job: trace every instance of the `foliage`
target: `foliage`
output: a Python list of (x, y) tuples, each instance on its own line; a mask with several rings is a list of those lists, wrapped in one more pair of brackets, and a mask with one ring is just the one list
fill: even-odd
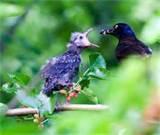
[[(18, 74), (16, 75), (9, 75), (11, 81), (4, 84), (3, 85), (1, 91), (4, 92), (11, 94), (9, 93), (15, 93), (15, 95), (18, 100), (21, 104), (22, 105), (38, 109), (41, 115), (52, 114), (54, 110), (55, 104), (58, 100), (58, 98), (56, 102), (56, 97), (58, 93), (52, 93), (54, 94), (50, 97), (48, 97), (42, 93), (32, 96), (27, 96), (25, 92), (25, 85), (27, 85), (30, 79), (31, 78), (24, 74)], [(91, 90), (89, 93), (89, 90), (83, 90), (86, 86), (88, 89), (91, 79), (95, 78), (96, 79), (102, 79), (100, 78), (104, 77), (106, 68), (105, 60), (103, 58), (100, 54), (93, 54), (91, 55), (90, 56), (90, 65), (88, 68), (79, 79), (76, 84), (75, 86), (68, 91), (67, 92), (69, 93), (75, 90), (75, 87), (80, 84), (82, 91), (83, 89), (82, 93), (88, 96), (92, 101), (97, 103), (97, 98), (93, 93)]]
[[(0, 82), (2, 87), (0, 89), (0, 114), (0, 134), (4, 135), (31, 134), (58, 134), (62, 135), (71, 134), (85, 134), (89, 135), (106, 134), (125, 134), (129, 135), (142, 134), (160, 134), (159, 129), (159, 106), (160, 70), (160, 63), (159, 59), (160, 55), (160, 32), (159, 27), (160, 5), (159, 0), (150, 0), (110, 1), (86, 0), (88, 1), (72, 0), (69, 1), (65, 0), (56, 1), (46, 0), (0, 0), (0, 57), (1, 61), (0, 66)], [(71, 32), (78, 31), (84, 31), (90, 27), (94, 28), (89, 39), (101, 46), (98, 50), (87, 50), (82, 54), (83, 64), (82, 71), (79, 76), (79, 81), (75, 84), (80, 84), (83, 90), (79, 94), (78, 98), (73, 99), (73, 103), (93, 104), (98, 103), (109, 105), (109, 109), (102, 112), (85, 111), (67, 112), (58, 113), (53, 115), (47, 115), (48, 121), (45, 122), (45, 128), (38, 128), (37, 124), (33, 122), (33, 116), (19, 117), (6, 117), (3, 113), (8, 109), (6, 105), (11, 106), (16, 95), (19, 101), (14, 107), (19, 107), (22, 105), (38, 108), (42, 114), (51, 113), (54, 107), (56, 95), (49, 99), (38, 94), (43, 83), (40, 79), (39, 74), (40, 68), (49, 57), (55, 56), (65, 51), (65, 46), (69, 40)], [(117, 41), (110, 36), (100, 37), (99, 32), (101, 28), (112, 26), (115, 22), (125, 22), (131, 25), (139, 38), (151, 47), (154, 55), (150, 58), (145, 60), (137, 57), (133, 58), (132, 57), (121, 63), (118, 63), (115, 58), (114, 52)], [(105, 69), (106, 65), (107, 62), (107, 73)], [(99, 53), (94, 54), (93, 51)]]

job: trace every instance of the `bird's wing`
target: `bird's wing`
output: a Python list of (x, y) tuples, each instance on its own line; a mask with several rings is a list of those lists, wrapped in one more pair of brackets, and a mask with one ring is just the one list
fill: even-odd
[(74, 74), (71, 72), (73, 72), (79, 67), (80, 59), (79, 61), (78, 57), (67, 55), (63, 55), (59, 57), (55, 57), (48, 61), (48, 62), (42, 69), (41, 74), (42, 78), (46, 79), (47, 78), (64, 78), (68, 79), (70, 76), (70, 74)]
[(117, 47), (116, 50), (116, 54), (117, 58), (122, 59), (129, 55), (137, 54), (142, 55), (146, 55), (151, 54), (151, 52), (150, 48), (145, 45), (141, 42), (140, 41), (136, 42), (126, 41), (128, 42), (124, 41), (126, 42), (120, 42)]
[(151, 55), (152, 53), (152, 49), (144, 44), (144, 43), (138, 40), (138, 44), (139, 42), (138, 46), (142, 48), (143, 48), (144, 52), (143, 55)]
[(54, 57), (50, 59), (46, 61), (46, 62), (41, 68), (41, 77), (44, 78), (48, 78), (49, 74), (49, 70), (51, 70), (51, 67), (55, 65), (57, 63), (58, 57)]

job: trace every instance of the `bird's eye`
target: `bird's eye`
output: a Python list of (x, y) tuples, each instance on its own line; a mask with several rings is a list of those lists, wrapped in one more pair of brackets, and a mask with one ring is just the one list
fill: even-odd
[(113, 28), (117, 29), (118, 27), (118, 25), (114, 25), (116, 26)]
[(80, 36), (79, 39), (83, 39), (83, 36)]

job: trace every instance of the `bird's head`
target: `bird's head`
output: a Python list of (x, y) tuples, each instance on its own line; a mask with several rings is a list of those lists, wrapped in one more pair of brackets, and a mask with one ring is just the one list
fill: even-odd
[(129, 25), (124, 23), (119, 23), (115, 24), (112, 28), (108, 29), (105, 29), (101, 30), (100, 34), (105, 35), (109, 34), (114, 36), (120, 39), (120, 38), (131, 37), (135, 37), (135, 35), (133, 31)]
[(88, 34), (94, 29), (90, 28), (92, 29), (88, 29), (87, 31), (80, 33), (82, 32), (76, 32), (72, 33), (70, 41), (68, 45), (67, 46), (68, 48), (79, 49), (81, 50), (85, 48), (95, 47), (99, 47), (99, 46), (94, 44), (89, 41), (88, 36)]

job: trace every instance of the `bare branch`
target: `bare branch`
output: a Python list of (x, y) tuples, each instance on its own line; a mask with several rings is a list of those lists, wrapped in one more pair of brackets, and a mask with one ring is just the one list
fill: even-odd
[[(107, 105), (103, 105), (99, 104), (95, 105), (83, 104), (63, 104), (65, 105), (61, 105), (57, 106), (55, 110), (54, 111), (54, 112), (65, 111), (79, 111), (77, 110), (85, 111), (83, 110), (90, 111), (98, 111), (105, 110), (109, 108)], [(13, 109), (9, 109), (6, 113), (7, 116), (19, 116), (32, 114), (36, 114), (38, 113), (38, 109), (30, 108), (17, 108)]]
[(7, 116), (16, 116), (25, 115), (34, 114), (38, 113), (38, 110), (33, 108), (18, 108), (14, 109), (9, 109), (6, 113)]

